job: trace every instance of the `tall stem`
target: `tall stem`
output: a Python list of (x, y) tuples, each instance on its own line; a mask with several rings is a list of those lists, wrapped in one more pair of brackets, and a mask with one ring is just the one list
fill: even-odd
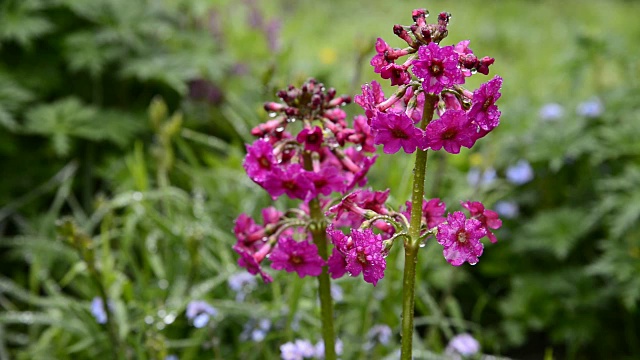
[[(335, 335), (333, 319), (333, 307), (328, 270), (328, 266), (324, 265), (322, 269), (322, 273), (318, 276), (319, 290), (319, 297), (321, 309), (322, 336), (324, 341), (325, 355), (325, 360), (337, 360), (335, 349)], [(328, 258), (328, 252), (325, 217), (320, 206), (319, 200), (316, 198), (309, 202), (309, 208), (312, 221), (310, 229), (314, 243), (317, 246), (319, 255), (326, 261)], [(310, 154), (304, 154), (304, 167), (308, 170), (312, 170), (312, 162)]]
[[(410, 238), (406, 239), (404, 244), (405, 250), (405, 259), (403, 275), (403, 298), (401, 360), (412, 360), (412, 345), (414, 325), (415, 289), (417, 259), (418, 255), (421, 224), (427, 160), (427, 150), (417, 150), (413, 174), (412, 196), (411, 200), (412, 206), (411, 211), (409, 233)], [(420, 126), (424, 130), (433, 117), (434, 109), (437, 98), (437, 96), (426, 94), (422, 120)]]

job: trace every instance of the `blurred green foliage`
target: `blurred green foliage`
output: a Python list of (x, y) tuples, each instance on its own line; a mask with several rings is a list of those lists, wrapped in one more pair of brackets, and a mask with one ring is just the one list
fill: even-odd
[[(564, 2), (541, 1), (408, 3), (316, 1), (146, 0), (4, 0), (0, 5), (0, 156), (3, 170), (0, 185), (0, 359), (162, 358), (173, 353), (181, 359), (216, 358), (279, 359), (279, 344), (302, 337), (317, 343), (319, 326), (314, 281), (279, 273), (270, 287), (260, 283), (241, 299), (229, 285), (229, 278), (241, 271), (231, 250), (233, 220), (241, 211), (256, 216), (271, 200), (246, 177), (242, 168), (243, 143), (251, 141), (249, 130), (266, 117), (260, 103), (274, 99), (275, 90), (313, 75), (340, 92), (355, 94), (362, 83), (376, 79), (368, 63), (376, 36), (396, 46), (391, 25), (409, 22), (412, 7), (428, 6), (433, 14), (444, 9), (454, 14), (447, 44), (469, 38), (476, 54), (496, 57), (492, 72), (503, 76), (502, 125), (473, 149), (456, 156), (430, 155), (427, 178), (429, 196), (443, 198), (452, 210), (460, 208), (455, 199), (481, 200), (489, 205), (507, 201), (518, 209), (497, 232), (499, 243), (488, 246), (476, 267), (450, 268), (437, 244), (429, 242), (423, 251), (416, 302), (419, 341), (414, 341), (417, 357), (435, 357), (455, 333), (470, 332), (483, 343), (483, 352), (522, 358), (638, 358), (640, 284), (640, 129), (638, 23), (634, 17), (640, 4), (628, 1)], [(336, 304), (338, 334), (346, 346), (343, 358), (394, 358), (399, 339), (364, 349), (370, 327), (385, 323), (397, 334), (399, 326), (402, 257), (396, 248), (390, 254), (387, 274), (376, 288), (355, 279), (337, 280), (345, 295)], [(391, 188), (391, 205), (401, 205), (408, 196), (411, 157), (381, 156), (370, 177), (372, 188)], [(194, 328), (183, 313), (190, 300), (205, 300), (219, 310), (206, 327)], [(97, 323), (89, 310), (94, 297), (110, 299), (114, 318), (106, 326)], [(523, 159), (531, 165), (533, 177), (520, 185), (508, 181), (509, 169)], [(589, 99), (598, 98), (603, 111), (584, 114), (573, 109)], [(265, 318), (272, 324), (263, 341), (251, 341), (251, 334)], [(469, 173), (495, 169), (495, 180), (469, 183)], [(552, 118), (540, 112), (546, 103), (556, 103), (564, 110)], [(352, 105), (346, 110), (355, 115), (361, 110)]]

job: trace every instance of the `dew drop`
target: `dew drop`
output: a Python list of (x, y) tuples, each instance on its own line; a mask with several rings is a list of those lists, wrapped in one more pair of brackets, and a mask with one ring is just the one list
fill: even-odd
[(272, 118), (276, 116), (278, 114), (275, 112), (270, 112), (269, 111), (268, 116)]
[(160, 318), (164, 318), (167, 314), (165, 310), (162, 309), (157, 312), (159, 313), (157, 313)]
[(149, 325), (153, 324), (154, 320), (152, 316), (149, 315), (144, 318), (144, 322), (148, 325)]
[(132, 199), (135, 201), (141, 201), (143, 198), (143, 194), (140, 192), (134, 192), (132, 195)]
[(274, 130), (277, 132), (283, 132), (285, 128), (283, 127), (278, 127)]
[(477, 262), (469, 262), (470, 266), (471, 264), (472, 266), (477, 264)]
[(156, 324), (156, 328), (159, 330), (163, 330), (165, 328), (165, 324), (161, 322), (159, 322)]
[(424, 240), (422, 241), (420, 241), (419, 246), (420, 248), (424, 248), (426, 245), (426, 241)]

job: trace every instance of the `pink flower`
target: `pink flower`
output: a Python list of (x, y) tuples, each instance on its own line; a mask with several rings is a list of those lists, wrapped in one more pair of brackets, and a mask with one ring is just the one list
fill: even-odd
[(243, 165), (249, 177), (258, 184), (262, 183), (266, 177), (273, 169), (276, 165), (275, 157), (273, 153), (273, 148), (270, 143), (261, 139), (257, 139), (252, 145), (246, 145), (247, 153)]
[(375, 152), (376, 150), (371, 132), (371, 128), (368, 124), (367, 118), (361, 115), (354, 117), (354, 124), (353, 133), (347, 137), (347, 141), (358, 145), (361, 147), (361, 151), (368, 152)]
[(241, 247), (235, 246), (232, 248), (241, 256), (238, 260), (238, 265), (247, 269), (248, 272), (253, 275), (260, 274), (263, 279), (264, 283), (269, 283), (273, 281), (273, 279), (270, 275), (263, 271), (260, 265), (261, 262), (270, 250), (271, 246), (267, 244), (263, 244), (262, 248), (257, 252), (253, 253), (246, 249)]
[(490, 131), (498, 125), (501, 113), (495, 104), (501, 95), (500, 90), (502, 83), (502, 77), (496, 76), (488, 82), (481, 85), (473, 94), (473, 105), (469, 111), (468, 116), (483, 130)]
[(372, 59), (370, 63), (374, 68), (374, 73), (380, 73), (384, 70), (382, 69), (391, 63), (386, 59), (386, 53), (392, 49), (382, 38), (378, 38), (376, 42), (375, 48), (377, 53)]
[(374, 134), (374, 144), (383, 144), (383, 151), (388, 154), (392, 154), (398, 152), (401, 146), (406, 153), (414, 153), (423, 136), (422, 131), (414, 126), (413, 121), (404, 113), (384, 113), (378, 112), (371, 122), (371, 128)]
[(384, 277), (384, 271), (386, 267), (386, 261), (382, 253), (383, 249), (382, 237), (373, 233), (371, 229), (366, 229), (362, 230), (356, 229), (352, 229), (351, 236), (353, 243), (352, 247), (344, 251), (347, 265), (346, 270), (352, 276), (357, 276), (362, 272), (365, 281), (371, 283), (375, 286), (379, 280)]
[(329, 260), (329, 271), (334, 279), (340, 277), (346, 272), (351, 276), (358, 276), (361, 272), (365, 281), (371, 283), (375, 286), (379, 280), (384, 277), (384, 271), (386, 267), (386, 261), (383, 255), (383, 244), (381, 236), (374, 234), (371, 229), (352, 229), (350, 237), (346, 236), (340, 231), (334, 230), (331, 225), (327, 230), (329, 236), (335, 246), (334, 251)]
[(443, 253), (446, 260), (454, 266), (460, 266), (466, 261), (471, 265), (477, 264), (479, 256), (483, 254), (483, 245), (479, 240), (486, 235), (486, 231), (479, 220), (473, 219), (467, 219), (463, 212), (457, 211), (447, 216), (447, 221), (438, 225), (438, 231), (436, 235), (437, 240), (444, 248)]
[(279, 168), (273, 168), (276, 169), (267, 175), (262, 185), (265, 189), (272, 197), (275, 200), (281, 195), (285, 193), (291, 198), (306, 200), (315, 190), (313, 182), (309, 179), (306, 171), (298, 164), (291, 164), (283, 170)]
[(300, 144), (304, 143), (304, 150), (311, 151), (320, 152), (323, 141), (323, 136), (321, 127), (316, 126), (312, 129), (305, 128), (297, 135), (297, 140)]
[(383, 79), (391, 79), (391, 85), (393, 86), (406, 84), (410, 82), (411, 76), (407, 70), (407, 67), (393, 63), (390, 63), (382, 68), (380, 74)]
[(244, 247), (249, 248), (258, 240), (262, 239), (265, 235), (264, 227), (256, 224), (254, 220), (246, 214), (242, 213), (235, 219), (234, 233), (237, 239), (239, 244)]
[(425, 141), (424, 148), (430, 148), (434, 150), (438, 150), (444, 147), (445, 151), (454, 154), (459, 154), (461, 145), (470, 149), (477, 139), (477, 127), (470, 122), (463, 110), (448, 110), (438, 119), (430, 122), (427, 127), (425, 133)]
[(271, 267), (277, 270), (284, 270), (287, 272), (297, 272), (300, 278), (307, 276), (317, 276), (321, 274), (325, 262), (318, 253), (316, 245), (306, 241), (297, 242), (292, 237), (283, 237), (278, 240), (277, 245), (268, 258), (272, 261)]
[(426, 93), (438, 94), (445, 88), (451, 87), (454, 85), (464, 83), (464, 77), (461, 71), (458, 67), (459, 56), (454, 50), (453, 46), (440, 47), (437, 43), (432, 42), (425, 46), (421, 46), (418, 51), (419, 59), (413, 60), (413, 73), (419, 78), (423, 80), (423, 88)]
[[(422, 218), (422, 222), (427, 225), (427, 229), (431, 229), (435, 227), (446, 220), (443, 216), (446, 210), (446, 204), (438, 198), (433, 198), (428, 201), (425, 199), (423, 199), (422, 209), (423, 211)], [(406, 201), (406, 209), (403, 213), (407, 219), (410, 219), (412, 207), (411, 201)]]
[(365, 110), (365, 115), (370, 121), (378, 111), (376, 106), (384, 101), (384, 94), (379, 83), (375, 81), (372, 81), (371, 84), (366, 84), (361, 87), (362, 91), (362, 95), (357, 95), (354, 97), (354, 101)]
[(341, 193), (345, 190), (346, 183), (346, 179), (336, 166), (329, 164), (323, 164), (319, 172), (307, 172), (308, 178), (313, 182), (315, 190), (312, 196), (313, 198), (319, 194), (329, 196), (333, 191)]
[(489, 229), (498, 229), (502, 226), (502, 222), (499, 218), (498, 213), (489, 209), (485, 209), (484, 205), (480, 202), (475, 202), (467, 201), (465, 202), (461, 202), (461, 205), (470, 212), (471, 217), (480, 221), (482, 225), (486, 232), (486, 235), (492, 243), (496, 243), (497, 239), (495, 235)]

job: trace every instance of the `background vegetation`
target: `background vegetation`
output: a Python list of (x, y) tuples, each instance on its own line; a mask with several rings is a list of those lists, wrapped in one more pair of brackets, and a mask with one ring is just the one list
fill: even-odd
[[(502, 125), (476, 148), (456, 156), (430, 155), (427, 179), (429, 196), (444, 198), (452, 210), (459, 206), (453, 199), (468, 198), (495, 205), (506, 219), (497, 244), (488, 246), (478, 266), (449, 267), (435, 243), (424, 247), (417, 291), (418, 357), (434, 357), (454, 334), (469, 332), (482, 343), (482, 352), (516, 358), (638, 358), (640, 321), (640, 143), (639, 24), (636, 18), (640, 3), (629, 1), (430, 1), (368, 1), (94, 0), (4, 0), (0, 5), (0, 251), (0, 359), (89, 359), (116, 356), (139, 359), (161, 359), (174, 354), (180, 359), (276, 359), (281, 344), (299, 338), (319, 341), (316, 299), (307, 296), (317, 286), (313, 280), (278, 273), (272, 285), (248, 282), (239, 290), (232, 222), (241, 211), (256, 216), (271, 200), (245, 176), (241, 163), (250, 128), (266, 118), (261, 102), (274, 99), (275, 90), (313, 76), (343, 93), (356, 94), (363, 83), (376, 78), (368, 64), (377, 36), (398, 47), (391, 30), (393, 23), (409, 24), (413, 7), (454, 13), (447, 44), (468, 38), (475, 53), (497, 58), (491, 72), (503, 76)], [(385, 278), (375, 287), (352, 278), (338, 280), (337, 324), (346, 359), (394, 358), (399, 344), (401, 257), (396, 249), (391, 253)], [(369, 179), (373, 189), (391, 188), (391, 204), (400, 205), (408, 198), (410, 159), (382, 155)], [(184, 312), (191, 300), (205, 300), (217, 310), (205, 327), (195, 328)], [(90, 313), (94, 297), (107, 297), (116, 321), (101, 326)], [(395, 336), (387, 343), (373, 342), (367, 331), (379, 323), (390, 326)], [(356, 105), (346, 108), (352, 114), (362, 113)]]

